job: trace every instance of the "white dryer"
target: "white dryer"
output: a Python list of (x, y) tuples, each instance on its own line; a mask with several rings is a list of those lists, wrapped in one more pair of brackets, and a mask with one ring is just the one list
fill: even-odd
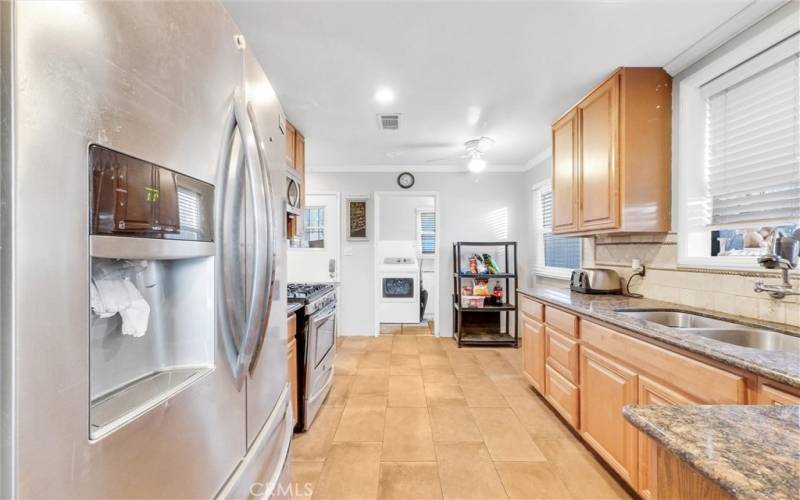
[(380, 296), (379, 321), (383, 323), (418, 323), (420, 319), (420, 265), (416, 253), (416, 241), (384, 241), (378, 243), (378, 289)]

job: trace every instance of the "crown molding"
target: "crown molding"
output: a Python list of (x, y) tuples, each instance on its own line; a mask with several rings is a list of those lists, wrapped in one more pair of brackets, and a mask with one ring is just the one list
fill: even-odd
[[(317, 173), (398, 173), (402, 172), (421, 173), (453, 173), (470, 172), (465, 165), (412, 165), (307, 165), (307, 171)], [(497, 173), (504, 172), (508, 173), (521, 172), (528, 170), (525, 164), (521, 165), (503, 164), (495, 164), (489, 163), (486, 169), (483, 173)]]
[(524, 167), (526, 172), (527, 171), (533, 168), (546, 160), (551, 158), (552, 150), (550, 146), (544, 149), (525, 163)]

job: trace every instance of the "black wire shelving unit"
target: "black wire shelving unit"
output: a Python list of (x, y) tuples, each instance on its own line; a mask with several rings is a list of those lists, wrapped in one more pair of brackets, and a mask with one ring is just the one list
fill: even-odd
[[(473, 242), (465, 241), (453, 243), (453, 337), (459, 348), (463, 346), (499, 346), (518, 347), (518, 334), (516, 326), (517, 308), (515, 302), (518, 278), (517, 273), (517, 242)], [(504, 286), (504, 303), (500, 305), (486, 304), (482, 307), (464, 307), (462, 285), (466, 279), (488, 279), (490, 291), (494, 282), (501, 281)], [(475, 253), (490, 253), (497, 264), (504, 263), (500, 273), (492, 274), (473, 274), (462, 269), (467, 261), (462, 261), (462, 255), (467, 257)], [(484, 252), (488, 247), (494, 247), (492, 252)]]

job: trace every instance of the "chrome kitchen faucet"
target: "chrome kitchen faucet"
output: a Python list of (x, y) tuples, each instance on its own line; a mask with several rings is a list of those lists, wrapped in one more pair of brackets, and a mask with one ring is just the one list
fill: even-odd
[(754, 282), (754, 292), (767, 292), (772, 298), (782, 299), (789, 295), (800, 295), (799, 291), (794, 291), (789, 279), (789, 270), (797, 268), (800, 251), (800, 229), (795, 230), (792, 236), (787, 236), (779, 229), (775, 229), (772, 235), (772, 242), (769, 253), (758, 258), (758, 264), (768, 269), (781, 269), (783, 282), (776, 285), (766, 285), (762, 279)]

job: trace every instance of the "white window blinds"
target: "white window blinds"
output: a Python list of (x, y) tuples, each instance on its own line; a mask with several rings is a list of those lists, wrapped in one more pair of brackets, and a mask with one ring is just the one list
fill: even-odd
[(550, 187), (544, 187), (539, 189), (534, 193), (536, 202), (538, 204), (537, 211), (537, 266), (541, 272), (557, 268), (570, 270), (580, 267), (581, 255), (581, 240), (577, 238), (556, 237), (552, 233), (553, 197)]
[(706, 121), (706, 179), (711, 205), (711, 224), (715, 226), (728, 226), (745, 223), (785, 222), (800, 219), (800, 64), (797, 53), (729, 87), (707, 97)]
[(435, 254), (436, 250), (436, 228), (435, 211), (418, 210), (417, 215), (418, 250), (420, 254)]

